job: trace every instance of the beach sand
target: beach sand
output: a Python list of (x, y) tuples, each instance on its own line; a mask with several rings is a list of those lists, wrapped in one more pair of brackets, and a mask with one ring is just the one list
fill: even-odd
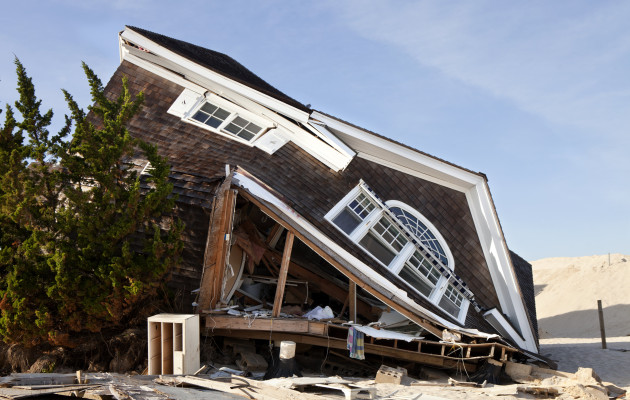
[[(604, 380), (626, 389), (630, 391), (630, 316), (630, 256), (619, 254), (570, 258), (548, 258), (532, 262), (534, 273), (537, 312), (541, 342), (541, 353), (558, 362), (558, 369), (567, 372), (575, 372), (580, 367), (590, 367)], [(602, 349), (597, 304), (597, 300), (602, 300), (608, 351)]]

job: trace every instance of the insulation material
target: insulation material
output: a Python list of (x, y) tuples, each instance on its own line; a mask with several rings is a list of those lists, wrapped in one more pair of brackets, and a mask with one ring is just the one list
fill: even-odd
[(368, 336), (372, 337), (376, 339), (383, 339), (400, 340), (404, 341), (409, 342), (416, 340), (421, 340), (425, 338), (419, 337), (397, 332), (387, 330), (383, 329), (376, 329), (371, 327), (363, 326), (355, 326), (354, 328)]

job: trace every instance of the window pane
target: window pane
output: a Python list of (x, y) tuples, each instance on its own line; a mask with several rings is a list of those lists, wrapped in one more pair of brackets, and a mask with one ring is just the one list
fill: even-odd
[(432, 231), (415, 216), (399, 207), (393, 207), (389, 209), (395, 214), (399, 221), (409, 229), (427, 248), (431, 250), (434, 254), (444, 265), (448, 265), (448, 260), (445, 252)]
[(209, 103), (205, 103), (201, 108), (201, 109), (209, 114), (213, 114), (214, 112), (218, 107), (215, 106)]
[(246, 126), (248, 123), (248, 121), (240, 117), (236, 117), (232, 122), (234, 124), (242, 128)]
[(210, 126), (214, 128), (218, 128), (221, 124), (223, 121), (220, 120), (214, 117), (210, 117), (205, 123)]
[(433, 289), (425, 280), (416, 273), (409, 267), (405, 265), (399, 274), (400, 277), (421, 293), (427, 297), (430, 296)]
[(192, 118), (200, 122), (204, 123), (208, 117), (205, 113), (198, 111)]
[(415, 270), (420, 274), (425, 277), (434, 285), (436, 285), (441, 275), (437, 269), (429, 262), (424, 258), (422, 254), (417, 251), (409, 258), (407, 262), (409, 266)]
[(214, 116), (222, 120), (225, 120), (230, 114), (229, 112), (223, 109), (219, 108), (215, 111)]
[(261, 131), (262, 128), (259, 126), (255, 124), (251, 123), (248, 124), (250, 125), (247, 125), (246, 129), (251, 132), (255, 134), (256, 134)]
[(394, 250), (399, 251), (406, 245), (408, 241), (396, 227), (391, 224), (392, 223), (383, 216), (374, 226), (372, 229), (382, 237), (386, 242), (392, 246)]
[(451, 315), (455, 317), (458, 317), (459, 311), (459, 307), (454, 304), (445, 296), (444, 296), (439, 303), (440, 307)]
[(365, 219), (370, 212), (376, 207), (363, 193), (361, 193), (351, 202), (350, 202), (349, 206), (361, 219)]
[(355, 213), (351, 211), (347, 208), (343, 208), (345, 209), (333, 219), (333, 223), (343, 230), (346, 234), (350, 235), (353, 230), (358, 226), (361, 221)]
[(387, 246), (377, 239), (375, 235), (370, 231), (363, 237), (359, 243), (369, 252), (385, 265), (389, 265), (394, 258), (396, 254), (391, 250)]
[(243, 130), (237, 135), (243, 138), (248, 141), (252, 139), (255, 135), (254, 135), (249, 132), (245, 130)]
[(241, 128), (231, 123), (230, 122), (224, 129), (229, 132), (233, 134), (237, 134), (240, 132)]

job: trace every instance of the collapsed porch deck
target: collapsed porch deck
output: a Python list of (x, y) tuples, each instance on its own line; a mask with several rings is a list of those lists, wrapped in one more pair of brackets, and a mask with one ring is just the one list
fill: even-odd
[[(203, 331), (206, 336), (219, 336), (235, 338), (281, 341), (288, 340), (303, 344), (325, 347), (325, 348), (346, 350), (348, 331), (348, 326), (299, 318), (245, 318), (241, 316), (217, 315), (204, 314)], [(366, 354), (397, 359), (427, 365), (432, 367), (453, 369), (457, 368), (474, 373), (480, 363), (489, 359), (506, 361), (519, 351), (515, 349), (497, 342), (479, 343), (461, 343), (439, 342), (427, 340), (415, 340), (411, 342), (393, 339), (379, 339), (366, 335), (364, 348)]]

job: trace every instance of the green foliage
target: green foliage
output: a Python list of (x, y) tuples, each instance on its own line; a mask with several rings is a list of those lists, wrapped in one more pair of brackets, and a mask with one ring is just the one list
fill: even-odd
[[(114, 100), (107, 99), (101, 82), (87, 66), (83, 64), (94, 103), (86, 114), (68, 93), (64, 92), (71, 114), (58, 134), (51, 136), (48, 130), (53, 116), (52, 109), (42, 114), (33, 84), (20, 62), (16, 59), (19, 99), (14, 106), (23, 118), (18, 122), (12, 107), (6, 106), (5, 120), (0, 133), (0, 336), (5, 342), (32, 345), (45, 342), (56, 344), (65, 342), (74, 333), (122, 326), (142, 302), (155, 294), (170, 270), (178, 262), (182, 247), (180, 236), (183, 225), (167, 215), (173, 210), (172, 185), (168, 184), (169, 165), (157, 152), (156, 147), (131, 137), (125, 125), (141, 108), (143, 95), (132, 96), (124, 80), (122, 94)], [(143, 153), (153, 167), (149, 176), (139, 176), (127, 162), (136, 153)]]

